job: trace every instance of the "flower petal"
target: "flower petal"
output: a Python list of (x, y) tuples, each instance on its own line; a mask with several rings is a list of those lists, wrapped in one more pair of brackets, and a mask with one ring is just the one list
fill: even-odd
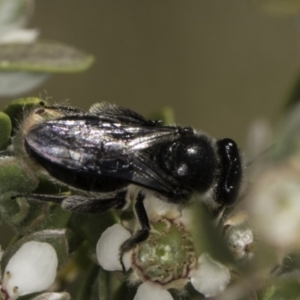
[(8, 43), (30, 43), (34, 42), (37, 38), (40, 32), (36, 29), (12, 29), (5, 32), (0, 32), (0, 42), (1, 44)]
[(43, 83), (50, 78), (51, 74), (47, 73), (35, 72), (31, 72), (5, 71), (0, 73), (0, 97), (10, 97), (19, 95), (27, 92), (35, 88)]
[(259, 238), (270, 245), (280, 249), (291, 251), (293, 249), (299, 249), (300, 245), (299, 239), (300, 221), (300, 213), (299, 198), (300, 190), (299, 171), (296, 169), (297, 163), (291, 160), (276, 167), (271, 168), (262, 173), (253, 186), (247, 198), (249, 209), (251, 216), (251, 224)]
[(155, 299), (164, 300), (173, 300), (173, 298), (170, 293), (161, 286), (147, 281), (140, 285), (135, 296), (133, 300), (151, 300)]
[[(108, 271), (122, 270), (122, 267), (119, 261), (119, 249), (123, 242), (127, 240), (131, 236), (130, 232), (125, 229), (124, 227), (119, 224), (115, 224), (103, 232), (97, 244), (96, 249), (97, 259), (102, 268)], [(123, 258), (123, 262), (126, 270), (130, 269), (131, 261), (131, 257), (130, 252), (124, 254)]]
[(71, 300), (71, 296), (66, 292), (56, 293), (58, 292), (48, 292), (40, 294), (35, 297), (30, 299), (31, 300)]
[(22, 245), (18, 251), (11, 257), (5, 269), (2, 289), (5, 290), (11, 299), (16, 299), (17, 297), (45, 290), (54, 282), (56, 275), (58, 260), (56, 252), (54, 248), (50, 244), (33, 241), (31, 241)]
[(191, 277), (191, 282), (193, 286), (198, 292), (202, 293), (206, 297), (212, 297), (217, 295), (223, 291), (226, 287), (230, 280), (230, 274), (228, 268), (220, 263), (212, 259), (207, 253), (203, 253), (198, 260), (198, 265), (197, 269), (192, 272)]

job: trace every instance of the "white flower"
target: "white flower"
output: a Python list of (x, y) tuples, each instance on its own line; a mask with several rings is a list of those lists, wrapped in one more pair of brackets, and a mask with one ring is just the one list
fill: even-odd
[(254, 240), (252, 231), (248, 228), (236, 228), (232, 227), (234, 228), (229, 228), (227, 231), (227, 238), (229, 246), (231, 247), (233, 251), (237, 258), (250, 258), (253, 256), (253, 252), (251, 250), (251, 245), (253, 244), (253, 240)]
[(159, 285), (148, 281), (143, 283), (139, 286), (139, 287), (135, 296), (133, 300), (151, 300), (155, 299), (164, 300), (173, 300), (173, 298), (170, 293)]
[[(97, 244), (96, 249), (97, 259), (102, 268), (109, 271), (123, 270), (119, 260), (119, 248), (123, 242), (127, 240), (131, 236), (130, 232), (125, 229), (124, 227), (119, 224), (115, 224), (104, 231), (99, 240)], [(127, 271), (130, 267), (131, 262), (130, 259), (130, 253), (126, 253), (123, 257), (123, 263)]]
[[(166, 289), (171, 288), (182, 289), (189, 280), (196, 290), (208, 297), (214, 296), (222, 292), (226, 287), (230, 280), (230, 273), (227, 267), (212, 259), (206, 252), (199, 257), (197, 265), (195, 262), (193, 249), (186, 244), (187, 233), (182, 234), (176, 225), (165, 220), (157, 225), (161, 227), (163, 223), (167, 223), (166, 228), (173, 228), (167, 233), (163, 230), (157, 233), (153, 233), (152, 240), (148, 245), (146, 241), (138, 252), (134, 251), (125, 254), (123, 262), (128, 270), (131, 266), (134, 270), (134, 275), (131, 276), (132, 281), (137, 282), (144, 281), (139, 287), (135, 296), (134, 300), (146, 300), (150, 299), (171, 300), (173, 299), (171, 295)], [(130, 233), (120, 225), (116, 224), (104, 231), (97, 245), (97, 256), (99, 264), (106, 270), (122, 270), (119, 260), (119, 248), (123, 242), (130, 237)], [(155, 235), (162, 239), (164, 240), (155, 240)], [(164, 273), (165, 267), (167, 270), (168, 277)], [(155, 255), (160, 256), (155, 260)], [(183, 235), (180, 239), (177, 235)], [(161, 241), (160, 245), (157, 244)], [(153, 247), (150, 246), (154, 243)]]
[(196, 269), (192, 271), (191, 276), (191, 282), (193, 286), (198, 292), (202, 293), (206, 297), (212, 297), (217, 295), (223, 291), (226, 287), (230, 281), (230, 273), (227, 267), (220, 263), (212, 259), (207, 253), (203, 253), (198, 260), (198, 265)]
[(16, 299), (20, 296), (42, 291), (50, 287), (50, 285), (54, 282), (56, 275), (58, 263), (57, 255), (55, 249), (50, 244), (35, 241), (31, 241), (22, 245), (18, 251), (11, 257), (5, 269), (2, 288), (8, 295), (10, 300)]
[(296, 164), (292, 162), (286, 162), (278, 166), (271, 168), (260, 175), (247, 198), (251, 215), (252, 226), (263, 241), (270, 245), (283, 250), (292, 250), (300, 248), (299, 236), (300, 226), (300, 207), (299, 203), (300, 199), (300, 173), (296, 168)]
[(238, 210), (232, 214), (225, 220), (223, 232), (229, 247), (237, 259), (242, 259), (244, 260), (251, 259), (254, 255), (253, 249), (254, 237), (252, 230), (249, 227), (249, 221), (248, 214), (243, 210)]

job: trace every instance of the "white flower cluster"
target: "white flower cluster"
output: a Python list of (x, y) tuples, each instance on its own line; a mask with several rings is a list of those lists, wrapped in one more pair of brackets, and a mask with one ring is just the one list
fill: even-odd
[(299, 237), (300, 223), (300, 207), (299, 203), (300, 199), (300, 168), (298, 160), (290, 159), (261, 173), (259, 178), (251, 190), (247, 197), (252, 225), (260, 239), (265, 243), (277, 249), (282, 253), (300, 249), (300, 241)]

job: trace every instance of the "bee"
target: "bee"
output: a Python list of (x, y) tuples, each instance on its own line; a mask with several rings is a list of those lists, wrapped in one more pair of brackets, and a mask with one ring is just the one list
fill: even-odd
[[(31, 195), (35, 200), (60, 202), (64, 210), (80, 213), (101, 213), (110, 209), (125, 209), (134, 188), (135, 192), (134, 209), (141, 228), (120, 246), (120, 256), (148, 238), (150, 229), (149, 219), (143, 202), (149, 195), (153, 195), (163, 201), (184, 206), (195, 192), (201, 194), (209, 206), (216, 210), (232, 205), (236, 200), (240, 192), (243, 174), (241, 153), (234, 141), (228, 138), (217, 140), (202, 132), (198, 132), (190, 127), (166, 126), (160, 121), (148, 120), (132, 110), (108, 103), (93, 104), (88, 113), (76, 108), (55, 106), (35, 109), (25, 120), (22, 127), (21, 147), (26, 155), (58, 182), (66, 184), (75, 190), (81, 191), (81, 195)], [(48, 117), (38, 117), (46, 112)]]

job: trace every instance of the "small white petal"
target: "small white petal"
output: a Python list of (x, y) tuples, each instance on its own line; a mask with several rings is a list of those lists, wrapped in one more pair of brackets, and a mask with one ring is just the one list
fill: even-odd
[(27, 1), (21, 0), (1, 0), (0, 3), (0, 28), (10, 27), (11, 28), (17, 28), (24, 27), (32, 14), (34, 6), (34, 2), (31, 0)]
[(144, 282), (144, 283), (140, 285), (135, 296), (133, 300), (154, 300), (152, 299), (159, 300), (173, 300), (173, 298), (170, 293), (161, 286), (160, 285), (149, 282)]
[[(0, 73), (0, 97), (10, 97), (20, 95), (25, 93), (35, 88), (43, 83), (50, 78), (51, 74), (47, 73), (33, 72), (4, 71)], [(8, 62), (3, 60), (0, 64), (5, 66)]]
[(192, 272), (191, 277), (191, 282), (193, 286), (197, 291), (201, 293), (206, 297), (212, 297), (217, 295), (223, 291), (229, 283), (230, 279), (230, 273), (227, 267), (216, 261), (211, 258), (208, 253), (203, 253), (198, 260), (198, 265), (197, 269)]
[(149, 220), (153, 222), (154, 223), (161, 219), (161, 217), (164, 217), (168, 219), (168, 220), (177, 219), (180, 217), (181, 213), (178, 207), (178, 205), (171, 203), (166, 202), (159, 199), (154, 195), (149, 194), (146, 198), (144, 202), (145, 208), (146, 209)]
[(71, 300), (71, 296), (66, 292), (57, 293), (51, 292), (48, 292), (40, 294), (35, 297), (30, 299), (31, 300)]
[(12, 256), (7, 265), (5, 270), (2, 288), (6, 291), (11, 299), (16, 299), (17, 297), (45, 290), (54, 282), (56, 275), (58, 263), (57, 255), (55, 249), (50, 244), (33, 241), (23, 244), (17, 252)]
[[(96, 249), (97, 259), (102, 268), (108, 271), (122, 270), (122, 267), (119, 261), (119, 249), (123, 242), (125, 242), (131, 236), (130, 232), (125, 229), (124, 227), (119, 224), (115, 224), (104, 231), (101, 236), (97, 244)], [(131, 253), (129, 252), (124, 254), (123, 259), (123, 263), (127, 271), (130, 268), (131, 262)]]
[(3, 32), (4, 31), (0, 32), (0, 44), (13, 43), (30, 43), (34, 42), (37, 38), (39, 34), (39, 31), (35, 29), (13, 29)]
[(286, 250), (299, 249), (300, 245), (299, 237), (300, 223), (300, 214), (299, 197), (300, 191), (299, 172), (292, 169), (297, 166), (293, 161), (283, 164), (278, 167), (274, 167), (261, 174), (247, 197), (252, 225), (259, 238), (270, 245)]

